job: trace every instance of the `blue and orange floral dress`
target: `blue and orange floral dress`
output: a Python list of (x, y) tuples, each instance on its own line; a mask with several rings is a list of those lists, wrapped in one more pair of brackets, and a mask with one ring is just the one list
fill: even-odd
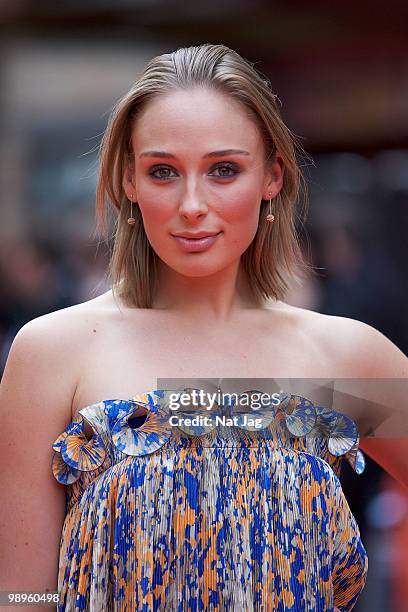
[[(261, 426), (253, 427), (241, 411), (233, 426), (211, 424), (206, 426), (170, 425), (168, 391), (157, 389), (126, 399), (109, 399), (84, 407), (53, 444), (52, 472), (57, 480), (66, 487), (66, 515), (61, 536), (58, 581), (60, 600), (57, 610), (102, 612), (161, 611), (298, 611), (331, 612), (336, 605), (342, 612), (351, 610), (364, 586), (367, 572), (367, 557), (357, 525), (344, 496), (338, 477), (342, 461), (345, 457), (358, 474), (364, 470), (364, 456), (358, 448), (359, 439), (355, 423), (345, 414), (316, 405), (302, 396), (281, 394), (279, 404), (261, 410)], [(219, 414), (231, 413), (233, 405), (218, 405)], [(94, 432), (90, 440), (84, 433), (85, 420)]]

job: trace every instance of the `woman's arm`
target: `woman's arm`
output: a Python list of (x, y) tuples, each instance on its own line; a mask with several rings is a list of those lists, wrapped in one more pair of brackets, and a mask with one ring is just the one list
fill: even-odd
[(368, 437), (360, 439), (360, 448), (401, 484), (408, 488), (408, 440), (406, 437), (402, 438), (392, 437), (394, 438), (375, 438)]
[(360, 441), (360, 447), (393, 477), (408, 488), (408, 359), (401, 350), (379, 331), (372, 327), (361, 323), (353, 343), (355, 348), (357, 361), (360, 365), (356, 377), (376, 379), (406, 379), (401, 382), (395, 381), (395, 393), (393, 389), (393, 384), (387, 384), (387, 393), (389, 397), (387, 404), (390, 409), (390, 417), (374, 431), (374, 437), (362, 437)]
[[(0, 591), (27, 592), (57, 591), (59, 545), (65, 513), (65, 488), (56, 481), (51, 472), (52, 443), (71, 420), (72, 379), (61, 330), (56, 338), (56, 323), (51, 315), (45, 315), (26, 324), (15, 337), (9, 353), (0, 387), (0, 488), (2, 499), (0, 507), (0, 574), (1, 578)], [(56, 608), (37, 606), (13, 607), (13, 610), (50, 610)]]

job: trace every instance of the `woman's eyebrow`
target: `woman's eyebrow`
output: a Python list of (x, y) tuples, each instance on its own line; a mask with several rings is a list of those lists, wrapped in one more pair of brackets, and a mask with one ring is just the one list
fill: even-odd
[[(224, 150), (216, 151), (205, 154), (202, 158), (216, 157), (232, 155), (243, 155), (250, 156), (250, 153), (247, 151), (239, 149), (226, 149)], [(140, 153), (139, 158), (148, 156), (155, 157), (176, 159), (176, 157), (170, 153), (159, 151), (149, 150), (151, 151), (147, 151)]]

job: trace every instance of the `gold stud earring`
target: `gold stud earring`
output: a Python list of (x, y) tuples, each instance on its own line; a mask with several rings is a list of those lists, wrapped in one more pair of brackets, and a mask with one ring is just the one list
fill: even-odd
[(127, 220), (127, 223), (132, 226), (136, 225), (135, 224), (135, 219), (133, 216), (133, 212), (132, 208), (133, 202), (133, 193), (131, 196), (130, 203), (131, 209), (130, 216)]
[[(269, 206), (269, 214), (267, 215), (266, 220), (271, 223), (273, 223), (275, 219), (275, 217), (272, 213), (272, 198), (270, 197)], [(270, 195), (271, 196), (271, 192), (269, 192), (269, 197)]]

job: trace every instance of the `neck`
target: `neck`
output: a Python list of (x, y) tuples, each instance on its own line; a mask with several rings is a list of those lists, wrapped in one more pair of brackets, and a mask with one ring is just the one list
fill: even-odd
[(163, 261), (159, 261), (156, 291), (152, 306), (153, 308), (176, 311), (195, 318), (199, 316), (209, 321), (225, 323), (231, 320), (238, 311), (263, 307), (257, 300), (250, 287), (245, 273), (240, 265), (239, 261), (212, 275), (191, 277), (180, 274), (166, 265)]

